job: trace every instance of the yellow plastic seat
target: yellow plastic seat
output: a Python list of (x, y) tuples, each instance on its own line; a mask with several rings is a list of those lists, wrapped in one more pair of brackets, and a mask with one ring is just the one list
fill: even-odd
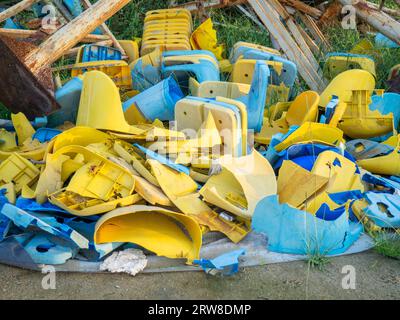
[(127, 242), (137, 244), (157, 254), (157, 255), (175, 259), (180, 258), (185, 259), (189, 262), (195, 259), (198, 259), (202, 242), (202, 237), (201, 230), (197, 222), (191, 217), (175, 212), (158, 207), (139, 205), (128, 206), (111, 211), (100, 218), (95, 227), (94, 240), (96, 244), (112, 242)]
[[(240, 59), (233, 64), (233, 68), (230, 81), (233, 82), (238, 83), (251, 84), (253, 77), (255, 65), (258, 60), (250, 59)], [(281, 74), (283, 67), (282, 62), (264, 60), (266, 61), (263, 61), (279, 75)]]
[(131, 88), (132, 84), (132, 79), (129, 66), (126, 61), (110, 60), (105, 60), (103, 61), (95, 61), (80, 63), (75, 64), (71, 71), (71, 77), (76, 77), (85, 73), (86, 72), (95, 70), (100, 71), (108, 75), (114, 82), (118, 87), (127, 88)]
[(148, 159), (148, 163), (150, 164), (152, 171), (163, 191), (179, 210), (195, 219), (200, 224), (207, 227), (212, 231), (219, 231), (223, 233), (234, 242), (238, 242), (245, 237), (249, 230), (243, 223), (231, 222), (219, 217), (207, 204), (200, 199), (200, 195), (197, 190), (199, 185), (188, 175), (184, 173), (176, 171), (166, 166), (155, 160)]
[(372, 91), (375, 87), (375, 79), (373, 75), (367, 71), (359, 69), (354, 69), (345, 71), (336, 76), (328, 85), (325, 89), (320, 96), (320, 106), (324, 107), (328, 104), (334, 94), (339, 97), (339, 101), (343, 102), (347, 101), (351, 101), (352, 95), (352, 91), (361, 90), (368, 90)]
[(347, 70), (356, 69), (361, 69), (367, 71), (376, 77), (375, 66), (375, 62), (371, 57), (348, 54), (342, 55), (340, 54), (336, 55), (334, 54), (329, 56), (325, 62), (323, 70), (324, 77), (330, 80), (337, 76), (339, 74)]
[(243, 157), (234, 158), (230, 156), (223, 156), (217, 163), (223, 168), (219, 173), (210, 177), (200, 191), (200, 193), (205, 201), (219, 207), (245, 219), (251, 219), (258, 201), (268, 195), (276, 194), (277, 188), (276, 180), (274, 172), (268, 161), (253, 149), (252, 153)]
[(346, 109), (338, 125), (339, 128), (348, 136), (353, 139), (362, 138), (368, 138), (381, 136), (393, 131), (393, 114), (382, 115), (378, 110), (371, 111), (369, 107), (371, 103), (372, 90), (354, 90), (349, 100), (345, 101), (347, 105)]
[(217, 33), (213, 28), (213, 24), (211, 18), (209, 18), (201, 24), (192, 34), (190, 38), (190, 42), (193, 50), (206, 50), (210, 51), (215, 55), (218, 60), (222, 60), (222, 54), (224, 50), (223, 46), (217, 44)]

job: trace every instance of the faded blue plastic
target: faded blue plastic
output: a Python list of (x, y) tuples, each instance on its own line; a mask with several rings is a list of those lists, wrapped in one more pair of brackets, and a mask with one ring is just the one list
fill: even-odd
[(384, 228), (400, 228), (400, 203), (397, 195), (393, 195), (388, 193), (383, 193), (367, 192), (365, 195), (369, 203), (368, 207), (364, 209), (365, 214), (371, 219), (372, 219), (377, 226)]
[(35, 139), (39, 140), (39, 142), (43, 143), (49, 141), (63, 131), (55, 129), (49, 128), (39, 128), (35, 133), (32, 138)]
[(118, 49), (110, 47), (91, 44), (89, 45), (85, 45), (82, 54), (82, 58), (81, 62), (101, 61), (102, 60), (120, 60), (122, 59), (122, 55), (121, 53)]
[(218, 61), (214, 54), (210, 51), (206, 50), (173, 50), (171, 51), (167, 51), (163, 52), (163, 57), (179, 56), (196, 55), (200, 54), (203, 55), (207, 55), (211, 57), (215, 60), (216, 63), (218, 63)]
[(143, 66), (143, 62), (139, 59), (131, 71), (132, 83), (132, 87), (133, 89), (141, 92), (155, 85), (161, 81), (161, 68), (150, 65)]
[[(373, 158), (373, 157), (386, 155), (392, 152), (394, 148), (388, 145), (364, 139), (357, 139), (346, 142), (346, 149), (355, 159), (359, 160)], [(358, 148), (364, 148), (361, 151), (357, 151)]]
[(225, 253), (213, 259), (206, 259), (194, 260), (193, 263), (201, 266), (203, 270), (207, 273), (213, 274), (215, 273), (219, 273), (225, 276), (229, 276), (234, 274), (238, 272), (239, 268), (239, 257), (245, 255), (246, 251), (245, 249), (240, 249), (231, 252)]
[(140, 145), (136, 143), (132, 145), (137, 148), (142, 152), (146, 154), (146, 156), (152, 159), (156, 160), (165, 165), (179, 172), (185, 173), (185, 174), (189, 175), (190, 171), (188, 170), (190, 169), (185, 166), (178, 164), (175, 163), (169, 159), (155, 152)]
[[(11, 220), (7, 217), (0, 213), (0, 238), (0, 243), (6, 237), (10, 229), (11, 225)], [(6, 196), (5, 197), (6, 191), (7, 190), (0, 188), (0, 212), (1, 212), (2, 209), (4, 205), (8, 203), (8, 200)]]
[(375, 43), (377, 47), (390, 48), (400, 48), (400, 45), (396, 43), (384, 35), (380, 33), (377, 33), (375, 37)]
[(153, 121), (156, 119), (163, 121), (172, 121), (174, 118), (174, 110), (176, 102), (184, 97), (184, 96), (178, 84), (172, 76), (171, 76), (166, 79), (140, 93), (123, 103), (123, 107), (124, 113), (134, 103), (147, 120)]
[(400, 94), (389, 92), (391, 93), (385, 93), (382, 95), (373, 95), (371, 98), (372, 101), (368, 108), (372, 111), (378, 110), (377, 111), (384, 115), (391, 113), (393, 114), (394, 121), (394, 125), (396, 130), (400, 127)]
[[(190, 73), (193, 73), (198, 82), (200, 83), (204, 81), (220, 81), (220, 73), (218, 68), (211, 61), (204, 59), (199, 59), (199, 63), (193, 63), (181, 64), (166, 66), (162, 60), (161, 73), (164, 77), (168, 76), (172, 73), (176, 75), (180, 82), (183, 77), (186, 81), (190, 77)], [(185, 56), (193, 54), (192, 51), (171, 51), (163, 53), (163, 57), (180, 56)]]
[(268, 237), (268, 249), (272, 251), (284, 253), (310, 255), (316, 254), (329, 255), (339, 254), (345, 252), (359, 237), (363, 229), (361, 224), (350, 222), (345, 211), (334, 220), (330, 221), (324, 220), (306, 212), (294, 208), (286, 204), (279, 204), (278, 196), (274, 195), (261, 199), (257, 205), (252, 220), (252, 230), (263, 233)]
[(14, 235), (14, 239), (19, 242), (21, 246), (23, 246), (25, 252), (30, 256), (34, 263), (40, 264), (53, 265), (63, 264), (68, 260), (74, 257), (78, 253), (78, 248), (61, 239), (48, 234), (41, 234), (25, 233), (15, 236)]
[(266, 64), (258, 60), (255, 65), (253, 77), (251, 87), (248, 95), (241, 97), (237, 99), (245, 104), (247, 108), (248, 118), (248, 129), (252, 129), (256, 132), (260, 132), (262, 127), (263, 121), (264, 108), (265, 106), (268, 87), (268, 80), (270, 75), (270, 71)]
[(297, 68), (296, 64), (291, 61), (279, 56), (274, 55), (270, 53), (260, 51), (255, 49), (251, 49), (246, 51), (243, 55), (243, 59), (248, 59), (263, 60), (279, 62), (283, 64), (282, 71), (279, 76), (274, 70), (271, 70), (272, 84), (279, 85), (283, 82), (287, 87), (292, 88), (295, 82), (297, 75)]
[(59, 223), (56, 218), (42, 214), (36, 213), (29, 213), (13, 205), (9, 204), (5, 204), (2, 209), (1, 213), (9, 218), (18, 227), (24, 229), (33, 228), (37, 228), (48, 233), (66, 240), (71, 241), (81, 248), (88, 248), (90, 242), (84, 237), (71, 228), (64, 224)]
[(74, 123), (76, 122), (76, 119), (79, 105), (83, 82), (79, 77), (75, 77), (69, 81), (62, 87), (56, 91), (55, 96), (57, 101), (61, 107), (61, 109), (53, 113), (48, 116), (48, 123), (49, 127), (56, 127), (63, 124), (67, 121)]
[(237, 106), (227, 103), (219, 101), (216, 101), (215, 98), (205, 98), (189, 96), (188, 99), (190, 99), (198, 101), (202, 101), (205, 103), (209, 103), (229, 109), (233, 111), (237, 120), (237, 127), (238, 129), (236, 134), (238, 143), (237, 147), (238, 153), (236, 156), (241, 156), (242, 154), (242, 134), (241, 130), (242, 124), (241, 114), (239, 109)]

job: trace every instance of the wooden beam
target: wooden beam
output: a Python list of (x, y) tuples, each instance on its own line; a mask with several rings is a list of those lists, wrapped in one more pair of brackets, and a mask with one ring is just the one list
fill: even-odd
[(400, 44), (400, 23), (388, 15), (368, 5), (366, 1), (360, 0), (355, 1), (353, 0), (340, 0), (341, 5), (353, 5), (356, 10), (356, 13), (358, 17), (366, 22), (374, 28), (398, 44)]
[(0, 22), (12, 17), (24, 10), (30, 7), (34, 4), (40, 0), (22, 0), (13, 6), (0, 13)]
[(311, 89), (320, 93), (324, 90), (326, 85), (323, 79), (315, 68), (313, 63), (310, 63), (307, 57), (298, 45), (281, 21), (279, 15), (269, 1), (253, 0), (248, 0), (249, 4), (253, 7), (254, 10), (268, 30), (269, 30), (270, 34), (276, 41), (290, 60), (296, 63), (300, 75)]
[[(0, 28), (0, 35), (4, 35), (15, 39), (23, 39), (32, 38), (43, 39), (49, 36), (48, 35), (48, 34), (39, 30), (14, 29)], [(84, 37), (84, 38), (80, 40), (80, 42), (91, 43), (107, 40), (110, 38), (106, 35), (101, 35), (89, 34)]]
[[(203, 5), (203, 9), (213, 9), (227, 7), (245, 3), (248, 1), (246, 0), (203, 0), (205, 1), (201, 1), (202, 7)], [(197, 13), (198, 9), (198, 6), (197, 1), (193, 1), (185, 3), (178, 5), (170, 7), (173, 8), (183, 8), (188, 10), (192, 13)]]
[(292, 7), (298, 10), (299, 11), (309, 15), (318, 19), (319, 18), (322, 16), (322, 11), (314, 7), (312, 7), (308, 5), (301, 1), (297, 0), (279, 0), (281, 3)]
[(331, 46), (329, 42), (324, 35), (315, 22), (311, 17), (305, 14), (303, 14), (299, 12), (298, 15), (309, 31), (315, 40), (322, 46), (324, 51), (329, 51), (331, 50)]
[(51, 36), (36, 49), (29, 53), (25, 59), (25, 64), (35, 75), (44, 65), (50, 65), (59, 58), (67, 51), (80, 41), (102, 23), (113, 15), (131, 1), (129, 0), (99, 0), (99, 1), (66, 25), (64, 26)]
[[(105, 23), (103, 23), (98, 27), (107, 35), (108, 35), (110, 39), (111, 39), (114, 46), (116, 48), (121, 52), (122, 56), (126, 56), (126, 52), (125, 51), (120, 44), (111, 31)], [(89, 9), (92, 5), (90, 1), (88, 0), (81, 0), (83, 5), (86, 8), (84, 9)]]

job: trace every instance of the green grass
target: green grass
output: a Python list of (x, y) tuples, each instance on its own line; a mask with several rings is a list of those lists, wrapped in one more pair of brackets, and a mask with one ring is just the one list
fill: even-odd
[(327, 256), (320, 254), (309, 254), (307, 260), (306, 259), (309, 268), (318, 269), (319, 271), (323, 271), (325, 268), (330, 262), (329, 258)]
[(396, 233), (386, 232), (380, 232), (374, 239), (375, 243), (374, 250), (379, 253), (387, 257), (396, 259), (400, 259), (400, 235)]

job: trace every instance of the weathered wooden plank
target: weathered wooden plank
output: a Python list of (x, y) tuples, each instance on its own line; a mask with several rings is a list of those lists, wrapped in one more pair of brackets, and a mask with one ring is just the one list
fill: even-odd
[(311, 89), (320, 92), (325, 88), (325, 84), (318, 72), (310, 62), (280, 20), (278, 14), (270, 4), (269, 2), (257, 0), (248, 0), (249, 3), (253, 8), (263, 23), (267, 28), (272, 36), (278, 43), (289, 59), (296, 63), (300, 75), (305, 81)]
[(388, 15), (368, 5), (366, 1), (360, 0), (355, 1), (353, 0), (340, 0), (341, 5), (353, 5), (356, 10), (357, 16), (366, 22), (374, 28), (395, 42), (400, 44), (400, 23)]
[(1, 22), (16, 15), (17, 14), (28, 8), (40, 0), (22, 0), (13, 6), (0, 13), (0, 22)]
[(301, 1), (297, 0), (279, 0), (281, 3), (289, 6), (293, 7), (299, 11), (309, 15), (313, 17), (317, 18), (321, 17), (322, 13), (322, 11), (314, 7), (312, 7), (308, 5)]
[(49, 65), (55, 61), (82, 39), (86, 36), (102, 23), (113, 15), (131, 1), (129, 0), (100, 0), (69, 23), (56, 32), (45, 41), (36, 49), (29, 53), (25, 59), (26, 66), (34, 73), (41, 69), (42, 66)]

